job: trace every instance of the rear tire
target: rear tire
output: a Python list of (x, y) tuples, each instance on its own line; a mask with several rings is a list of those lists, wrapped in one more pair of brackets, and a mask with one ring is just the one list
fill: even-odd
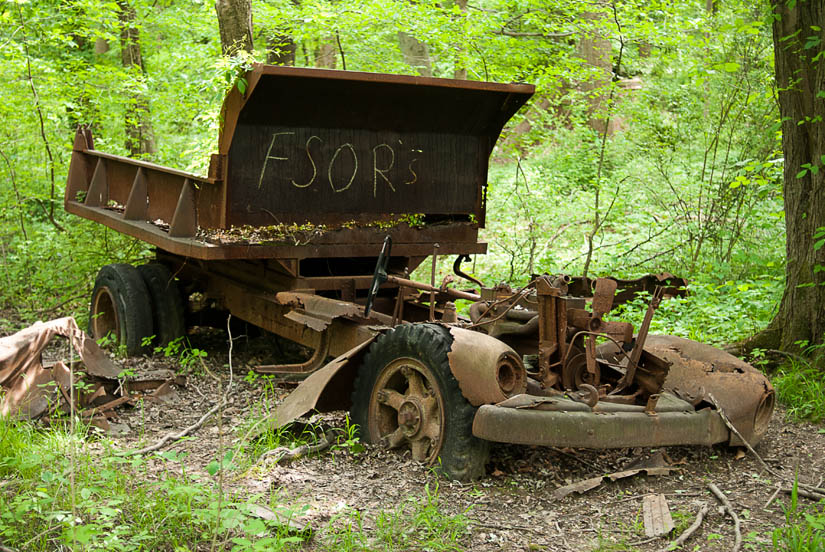
[(165, 265), (158, 263), (148, 263), (138, 267), (141, 276), (151, 298), (152, 319), (155, 335), (155, 343), (160, 346), (164, 346), (185, 334), (185, 328), (183, 302), (179, 289), (173, 275)]
[(352, 421), (358, 425), (361, 439), (368, 443), (380, 443), (389, 448), (410, 448), (414, 459), (436, 465), (438, 470), (450, 478), (465, 481), (476, 479), (485, 474), (485, 465), (489, 455), (489, 443), (472, 435), (472, 424), (476, 410), (464, 397), (450, 369), (447, 355), (452, 345), (452, 338), (445, 328), (431, 324), (404, 324), (380, 336), (370, 348), (360, 368), (354, 385), (351, 414)]
[(102, 267), (98, 273), (93, 290), (90, 307), (89, 332), (92, 337), (99, 340), (110, 334), (119, 345), (123, 346), (130, 357), (140, 355), (144, 350), (142, 343), (144, 338), (153, 335), (153, 327), (150, 295), (138, 269), (128, 264), (111, 264)]

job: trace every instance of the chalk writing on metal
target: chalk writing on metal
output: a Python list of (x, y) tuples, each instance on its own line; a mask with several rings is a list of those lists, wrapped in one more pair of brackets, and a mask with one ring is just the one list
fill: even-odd
[[(352, 184), (355, 178), (358, 168), (358, 159), (353, 145), (349, 143), (345, 143), (336, 150), (329, 164), (328, 171), (328, 179), (333, 192), (342, 192), (347, 190)], [(332, 175), (333, 166), (339, 154), (345, 148), (349, 148), (353, 158), (354, 166), (352, 174), (346, 186), (336, 190), (333, 180)]]
[(413, 177), (412, 180), (404, 182), (405, 185), (409, 185), (413, 184), (417, 181), (418, 177), (414, 170), (413, 169), (413, 164), (419, 159), (414, 159), (409, 163), (408, 168), (409, 172), (411, 173)]
[(269, 159), (278, 160), (287, 160), (290, 158), (284, 157), (271, 156), (271, 153), (277, 137), (283, 135), (294, 135), (296, 132), (279, 132), (277, 133), (273, 133), (272, 137), (264, 162), (259, 179), (258, 185), (258, 189), (260, 189), (262, 185), (263, 178), (266, 170), (268, 161)]
[[(324, 140), (316, 135), (309, 135), (304, 144), (306, 157), (312, 167), (312, 176), (304, 183), (299, 183), (288, 175), (282, 175), (294, 188), (305, 189), (310, 187), (318, 180), (319, 166), (327, 166), (327, 178), (333, 193), (340, 193), (351, 189), (359, 170), (359, 155), (353, 143), (345, 143), (336, 148), (328, 163), (325, 158), (323, 146), (313, 155), (312, 151), (313, 139), (323, 144)], [(414, 184), (420, 179), (414, 166), (420, 159), (416, 156), (406, 163), (409, 174), (408, 180), (404, 181), (404, 177), (400, 173), (410, 154), (420, 156), (424, 151), (414, 147), (410, 149), (399, 139), (399, 152), (388, 143), (381, 143), (371, 148), (372, 158), (372, 171), (373, 197), (377, 197), (379, 179), (385, 183), (392, 192), (397, 192), (396, 186), (399, 181), (406, 185)], [(262, 188), (270, 160), (277, 161), (290, 161), (291, 157), (286, 156), (290, 149), (299, 145), (280, 145), (280, 150), (285, 152), (280, 155), (272, 153), (276, 151), (276, 142), (280, 136), (296, 136), (296, 131), (273, 132), (269, 143), (259, 177), (258, 189)], [(352, 172), (345, 184), (342, 179), (336, 184), (333, 174), (335, 164), (345, 149), (349, 151), (353, 161)], [(392, 182), (394, 173), (396, 183)], [(386, 149), (389, 153), (380, 153)], [(396, 170), (396, 161), (400, 166)]]
[(298, 188), (305, 188), (310, 186), (314, 181), (317, 175), (317, 167), (309, 149), (311, 141), (314, 139), (316, 139), (322, 142), (324, 141), (320, 137), (313, 135), (307, 140), (305, 145), (307, 156), (312, 166), (313, 170), (313, 174), (311, 178), (307, 183), (302, 185), (295, 182), (295, 180), (291, 180), (292, 185)]
[[(378, 174), (385, 181), (393, 192), (397, 191), (385, 173), (391, 170), (395, 161), (395, 153), (391, 146), (387, 144), (379, 144), (372, 149), (373, 157), (373, 196), (376, 197), (377, 191)], [(379, 148), (385, 148), (389, 150), (391, 157), (389, 165), (383, 169), (378, 169), (377, 162), (378, 153)]]

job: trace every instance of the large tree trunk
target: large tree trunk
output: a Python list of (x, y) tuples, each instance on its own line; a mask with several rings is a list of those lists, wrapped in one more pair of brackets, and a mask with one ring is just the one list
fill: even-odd
[[(153, 130), (151, 123), (148, 99), (134, 86), (125, 115), (126, 148), (131, 156), (138, 156), (156, 153), (156, 148)], [(121, 31), (120, 39), (122, 63), (125, 69), (136, 74), (135, 78), (142, 80), (145, 72), (141, 52), (139, 30), (135, 24), (136, 13), (134, 8), (127, 0), (118, 0)]]
[[(797, 341), (822, 344), (825, 331), (825, 247), (816, 248), (814, 234), (825, 225), (825, 110), (825, 93), (825, 61), (812, 59), (825, 48), (825, 34), (821, 28), (825, 27), (825, 4), (820, 0), (798, 0), (791, 9), (785, 0), (772, 0), (776, 18), (773, 24), (776, 75), (782, 124), (784, 159), (784, 205), (786, 225), (786, 285), (778, 312), (768, 328), (752, 340), (750, 346), (788, 350), (798, 349)], [(814, 24), (821, 26), (815, 30)]]
[(251, 0), (217, 0), (215, 5), (219, 26), (223, 55), (231, 56), (241, 50), (249, 52), (253, 51)]

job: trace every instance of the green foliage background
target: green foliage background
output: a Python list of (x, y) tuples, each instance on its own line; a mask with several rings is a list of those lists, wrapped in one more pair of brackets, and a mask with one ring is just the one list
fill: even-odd
[[(125, 155), (125, 122), (134, 90), (147, 97), (158, 149), (151, 161), (202, 174), (216, 146), (221, 99), (244, 63), (265, 60), (268, 46), (289, 35), (297, 43), (296, 65), (314, 65), (317, 46), (336, 37), (341, 44), (336, 65), (351, 70), (415, 74), (400, 53), (398, 32), (409, 33), (428, 45), (435, 77), (451, 77), (457, 67), (466, 67), (470, 79), (532, 82), (538, 94), (505, 131), (491, 163), (487, 228), (482, 232), (490, 253), (475, 260), (475, 273), (489, 282), (526, 283), (531, 272), (581, 273), (586, 255), (585, 238), (592, 228), (597, 190), (602, 224), (596, 233), (590, 275), (636, 276), (647, 272), (670, 271), (696, 281), (695, 299), (673, 311), (663, 309), (664, 330), (717, 342), (739, 339), (767, 323), (781, 287), (784, 260), (780, 153), (767, 6), (727, 1), (713, 14), (698, 2), (559, 2), (555, 0), (484, 0), (470, 3), (464, 12), (456, 2), (361, 0), (252, 2), (256, 49), (250, 59), (222, 58), (213, 2), (203, 0), (133, 0), (146, 72), (123, 68), (120, 57), (120, 3), (82, 0), (0, 2), (0, 120), (0, 174), (4, 182), (0, 190), (0, 302), (6, 314), (21, 322), (70, 312), (84, 318), (86, 297), (97, 268), (106, 262), (135, 260), (150, 254), (145, 245), (61, 212), (62, 193), (76, 123), (92, 125), (96, 149)], [(577, 51), (581, 36), (609, 38), (614, 68), (622, 79), (636, 78), (640, 89), (629, 90), (581, 58)], [(600, 126), (608, 120), (623, 129), (606, 140), (603, 153)], [(54, 170), (56, 189), (51, 195), (50, 171)], [(600, 108), (591, 109), (593, 98), (601, 98)], [(52, 209), (58, 229), (47, 216)]]

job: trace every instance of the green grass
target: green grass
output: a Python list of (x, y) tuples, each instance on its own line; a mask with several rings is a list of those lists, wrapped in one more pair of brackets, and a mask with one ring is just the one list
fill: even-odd
[(790, 507), (785, 508), (786, 524), (775, 529), (771, 535), (774, 550), (780, 552), (820, 552), (825, 550), (825, 501), (821, 501), (819, 505), (803, 509), (798, 502), (797, 485), (795, 481), (792, 491)]
[(804, 362), (791, 359), (787, 364), (783, 365), (772, 378), (772, 382), (775, 388), (778, 400), (786, 406), (788, 415), (793, 420), (808, 420), (815, 423), (822, 422), (825, 417), (825, 378), (821, 369)]
[[(323, 550), (348, 551), (374, 550), (379, 551), (426, 550), (431, 551), (454, 551), (463, 550), (462, 539), (469, 534), (469, 519), (462, 513), (452, 515), (445, 513), (439, 499), (438, 482), (426, 484), (422, 498), (409, 497), (393, 510), (379, 512), (375, 517), (369, 517), (357, 510), (350, 510), (339, 515), (330, 523), (330, 527), (322, 539)], [(364, 529), (367, 524), (374, 525), (374, 530)]]
[(275, 496), (236, 497), (221, 494), (214, 479), (187, 473), (179, 455), (168, 453), (157, 456), (163, 459), (163, 466), (151, 468), (145, 458), (120, 456), (105, 441), (95, 442), (83, 428), (73, 433), (64, 428), (36, 430), (27, 424), (0, 420), (0, 477), (0, 540), (4, 545), (29, 552), (50, 551), (65, 545), (77, 550), (131, 551), (136, 550), (194, 550), (217, 541), (219, 549), (248, 550), (278, 550), (291, 547), (302, 539), (288, 533), (281, 525), (255, 517), (250, 504), (263, 503), (287, 518), (297, 510), (293, 507), (272, 502)]

